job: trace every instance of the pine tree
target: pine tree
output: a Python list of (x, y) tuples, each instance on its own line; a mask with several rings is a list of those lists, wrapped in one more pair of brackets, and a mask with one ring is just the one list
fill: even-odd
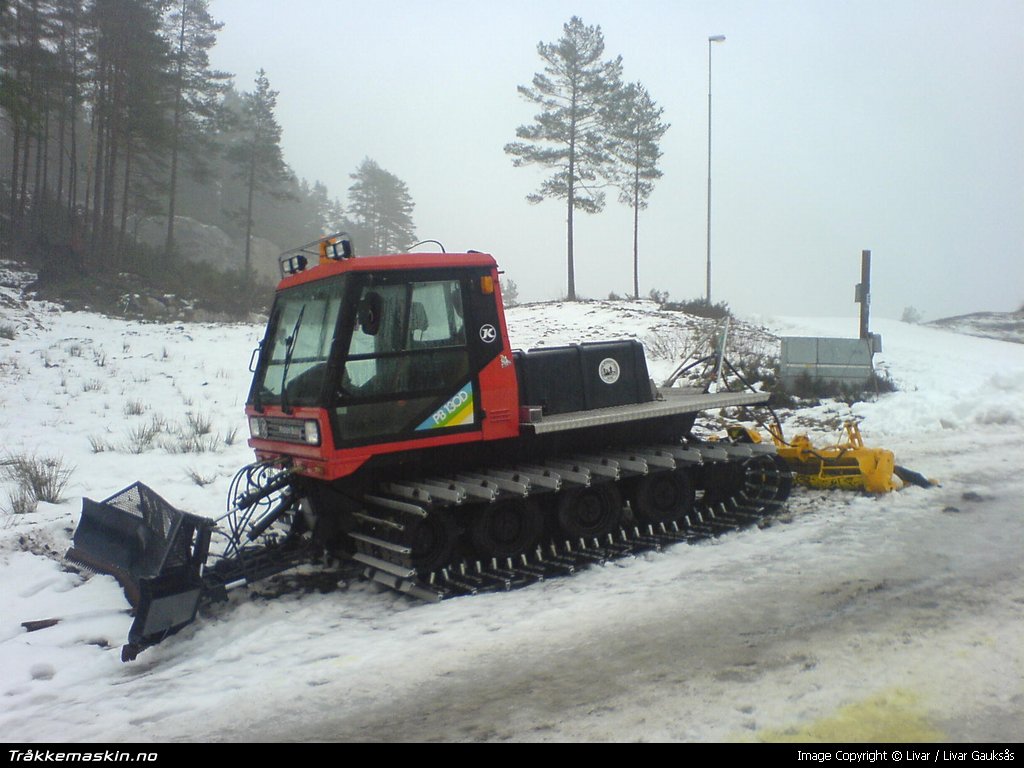
[(567, 200), (567, 298), (576, 300), (573, 233), (573, 218), (575, 209), (592, 214), (604, 208), (604, 195), (598, 186), (610, 171), (612, 158), (606, 138), (610, 111), (621, 85), (621, 57), (608, 61), (603, 60), (604, 42), (600, 26), (586, 27), (580, 18), (574, 16), (563, 28), (563, 37), (553, 44), (539, 43), (537, 50), (544, 63), (544, 72), (535, 74), (531, 87), (519, 86), (518, 93), (541, 108), (532, 124), (519, 126), (515, 135), (525, 141), (508, 143), (504, 149), (511, 156), (516, 167), (535, 164), (551, 168), (553, 173), (543, 181), (538, 191), (527, 198), (533, 204), (552, 197)]
[(164, 34), (171, 44), (172, 50), (173, 104), (173, 129), (171, 135), (166, 247), (169, 254), (173, 247), (178, 183), (179, 158), (183, 151), (187, 153), (200, 170), (206, 170), (200, 159), (201, 154), (210, 152), (211, 144), (205, 139), (206, 131), (217, 117), (220, 99), (227, 89), (228, 73), (211, 70), (209, 64), (209, 53), (223, 24), (213, 20), (209, 13), (207, 0), (175, 0), (172, 12), (165, 18)]
[[(167, 146), (167, 79), (169, 48), (159, 33), (161, 6), (160, 0), (94, 0), (90, 15), (93, 31), (90, 107), (92, 123), (92, 255), (103, 264), (112, 267), (121, 254), (136, 161), (141, 157), (157, 158)], [(115, 219), (120, 201), (120, 234), (115, 241)]]
[[(64, 259), (70, 267), (118, 268), (128, 255), (143, 252), (132, 247), (133, 234), (144, 215), (170, 213), (167, 233), (173, 242), (174, 213), (179, 212), (246, 238), (247, 262), (251, 262), (251, 242), (257, 236), (280, 238), (282, 243), (305, 241), (312, 230), (337, 231), (345, 228), (344, 212), (322, 184), (301, 186), (285, 166), (279, 147), (280, 131), (274, 119), (275, 94), (262, 72), (254, 93), (242, 96), (223, 84), (225, 75), (210, 70), (207, 54), (221, 25), (209, 18), (209, 0), (0, 0), (0, 249), (55, 264)], [(392, 198), (406, 190), (393, 180)], [(221, 120), (228, 112), (237, 120)], [(210, 174), (198, 173), (204, 164)]]
[(246, 274), (251, 274), (251, 253), (254, 203), (257, 193), (281, 198), (291, 196), (283, 184), (291, 179), (291, 174), (283, 159), (280, 145), (281, 131), (274, 114), (278, 92), (271, 89), (266, 73), (260, 68), (255, 82), (257, 87), (253, 92), (244, 94), (240, 128), (242, 140), (229, 148), (227, 157), (238, 166), (235, 177), (245, 182), (246, 204), (242, 212), (245, 234), (245, 251), (244, 262)]
[(15, 238), (22, 234), (29, 205), (46, 194), (40, 187), (40, 173), (28, 177), (32, 164), (40, 170), (46, 142), (45, 130), (50, 98), (48, 91), (53, 55), (50, 49), (50, 29), (48, 13), (37, 0), (17, 0), (0, 11), (0, 108), (11, 131), (12, 151), (10, 159), (9, 204), (6, 221), (9, 228), (2, 236)]
[(340, 202), (329, 197), (327, 186), (317, 180), (309, 192), (309, 203), (314, 211), (319, 231), (325, 234), (331, 234), (345, 229), (344, 211)]
[(56, 46), (60, 63), (60, 104), (57, 122), (57, 170), (56, 203), (61, 208), (50, 225), (56, 233), (58, 241), (63, 241), (66, 245), (61, 251), (73, 260), (79, 257), (81, 227), (76, 218), (78, 198), (80, 161), (78, 150), (78, 123), (83, 118), (82, 107), (84, 100), (83, 77), (86, 61), (86, 13), (84, 0), (54, 0), (54, 16), (56, 35)]
[(616, 183), (620, 190), (619, 201), (633, 208), (633, 265), (634, 297), (639, 299), (638, 252), (638, 232), (639, 210), (647, 207), (647, 201), (653, 190), (655, 180), (663, 176), (657, 165), (662, 153), (658, 144), (670, 125), (660, 121), (664, 110), (656, 105), (645, 88), (639, 83), (631, 83), (624, 87), (616, 105), (616, 115), (611, 135), (613, 140), (613, 152), (619, 164), (616, 176)]
[(412, 218), (414, 205), (405, 183), (396, 176), (380, 167), (375, 161), (366, 158), (351, 177), (354, 181), (349, 190), (349, 212), (352, 217), (356, 247), (372, 253), (384, 253), (408, 247), (415, 241), (415, 231)]

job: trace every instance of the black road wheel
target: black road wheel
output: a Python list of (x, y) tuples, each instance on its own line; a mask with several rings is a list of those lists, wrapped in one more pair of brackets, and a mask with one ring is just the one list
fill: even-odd
[(487, 557), (509, 557), (532, 550), (541, 538), (544, 527), (543, 513), (535, 502), (527, 500), (520, 501), (505, 501), (487, 505), (478, 510), (474, 510), (469, 525), (469, 535), (474, 548), (480, 555)]
[(404, 539), (405, 545), (411, 547), (411, 559), (413, 567), (422, 575), (439, 569), (450, 564), (459, 538), (459, 530), (451, 516), (443, 510), (432, 510), (423, 518), (418, 518), (406, 526)]
[(695, 498), (695, 493), (692, 481), (687, 472), (682, 469), (668, 472), (659, 472), (639, 478), (632, 495), (633, 509), (635, 514), (640, 521), (655, 524), (679, 520), (692, 511)]
[(700, 500), (701, 506), (712, 508), (722, 504), (730, 504), (741, 491), (743, 487), (745, 471), (742, 465), (737, 462), (716, 462), (702, 468), (702, 483), (703, 493)]
[(617, 488), (611, 484), (603, 484), (597, 486), (569, 491), (563, 494), (557, 504), (556, 516), (562, 532), (571, 539), (588, 538), (599, 538), (615, 530), (620, 524), (622, 513), (622, 500)]

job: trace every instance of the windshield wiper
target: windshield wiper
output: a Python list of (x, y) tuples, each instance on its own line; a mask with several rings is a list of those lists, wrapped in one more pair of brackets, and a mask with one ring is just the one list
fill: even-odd
[(306, 306), (304, 303), (295, 322), (291, 335), (286, 340), (286, 350), (281, 382), (281, 411), (286, 414), (291, 414), (292, 412), (287, 403), (287, 386), (286, 388), (287, 377), (296, 343), (298, 333), (302, 323)]

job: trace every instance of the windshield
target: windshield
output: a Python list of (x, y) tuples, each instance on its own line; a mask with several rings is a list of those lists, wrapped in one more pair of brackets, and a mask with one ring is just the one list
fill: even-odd
[(272, 336), (263, 342), (269, 346), (261, 358), (261, 367), (257, 374), (254, 400), (259, 405), (318, 405), (328, 361), (336, 333), (338, 316), (342, 302), (343, 279), (298, 286), (280, 294), (276, 302), (271, 327)]

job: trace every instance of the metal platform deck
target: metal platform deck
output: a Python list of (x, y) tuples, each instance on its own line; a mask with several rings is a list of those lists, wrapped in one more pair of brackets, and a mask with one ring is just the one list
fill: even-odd
[(765, 404), (771, 396), (767, 393), (745, 392), (706, 393), (681, 390), (659, 389), (659, 399), (648, 403), (633, 404), (586, 411), (579, 411), (548, 416), (537, 422), (523, 422), (520, 428), (528, 434), (543, 434), (676, 415), (732, 406)]

